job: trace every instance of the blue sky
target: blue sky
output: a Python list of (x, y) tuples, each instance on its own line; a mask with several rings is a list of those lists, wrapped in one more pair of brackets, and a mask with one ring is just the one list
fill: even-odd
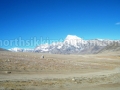
[[(4, 40), (12, 40), (17, 39), (21, 37), (23, 40), (27, 40), (33, 37), (35, 37), (39, 39), (40, 37), (52, 39), (63, 39), (68, 35), (76, 35), (84, 39), (93, 39), (97, 38), (106, 39), (120, 39), (120, 0), (0, 0), (0, 41), (1, 39), (4, 43)], [(1, 45), (0, 47), (8, 48), (15, 47), (15, 45), (9, 46)], [(35, 46), (28, 46), (32, 48)], [(25, 46), (19, 46), (22, 47), (27, 47)]]

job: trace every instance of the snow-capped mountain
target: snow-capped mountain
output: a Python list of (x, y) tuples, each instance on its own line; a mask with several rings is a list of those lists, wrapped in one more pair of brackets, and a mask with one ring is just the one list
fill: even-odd
[(15, 47), (15, 48), (8, 49), (9, 51), (18, 52), (22, 52), (23, 50), (23, 49)]
[(15, 47), (15, 48), (8, 49), (9, 51), (16, 52), (33, 52), (35, 50), (33, 49), (27, 49), (19, 48)]
[(112, 45), (117, 42), (120, 44), (120, 40), (114, 40), (98, 39), (88, 40), (84, 40), (81, 38), (75, 35), (68, 35), (64, 40), (63, 42), (58, 42), (49, 44), (45, 43), (47, 44), (42, 44), (38, 46), (33, 50), (34, 49), (27, 49), (15, 48), (9, 49), (10, 51), (19, 52), (40, 52), (49, 53), (66, 54), (84, 54), (93, 53), (97, 53), (103, 49), (105, 47), (109, 45)]
[(44, 44), (39, 46), (34, 49), (35, 52), (43, 52), (56, 53), (60, 54), (60, 53), (65, 54), (78, 53), (82, 53), (80, 54), (85, 53), (96, 53), (98, 52), (106, 46), (111, 44), (117, 41), (111, 40), (98, 39), (88, 40), (84, 40), (81, 38), (75, 35), (68, 35), (63, 42), (59, 42), (50, 44)]
[(63, 43), (64, 44), (69, 46), (73, 46), (77, 48), (79, 48), (80, 44), (86, 44), (86, 40), (85, 42), (82, 38), (80, 38), (75, 35), (68, 35), (65, 39)]

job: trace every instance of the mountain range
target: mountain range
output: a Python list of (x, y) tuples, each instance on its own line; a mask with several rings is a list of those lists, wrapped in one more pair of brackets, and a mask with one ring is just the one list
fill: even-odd
[(75, 35), (67, 35), (67, 36), (64, 40), (63, 42), (59, 42), (48, 44), (43, 44), (38, 46), (33, 49), (27, 49), (15, 48), (9, 49), (10, 51), (21, 52), (36, 52), (41, 53), (39, 52), (46, 53), (61, 54), (92, 54), (104, 51), (105, 49), (106, 48), (111, 46), (112, 48), (113, 44), (115, 46), (120, 46), (120, 40), (112, 40), (100, 39), (84, 40), (81, 38)]
[(9, 50), (2, 48), (0, 48), (0, 51), (9, 51)]

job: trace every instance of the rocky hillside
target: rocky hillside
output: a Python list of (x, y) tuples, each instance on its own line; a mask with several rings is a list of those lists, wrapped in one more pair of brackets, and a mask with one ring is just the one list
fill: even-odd
[(114, 42), (114, 43), (105, 47), (99, 51), (99, 53), (106, 52), (106, 51), (109, 52), (120, 51), (120, 43), (116, 42)]
[(10, 51), (8, 50), (1, 48), (0, 47), (0, 51)]

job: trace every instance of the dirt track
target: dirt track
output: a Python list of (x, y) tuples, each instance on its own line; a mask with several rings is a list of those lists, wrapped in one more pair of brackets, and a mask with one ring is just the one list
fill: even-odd
[[(0, 90), (49, 90), (81, 90), (79, 89), (86, 90), (120, 90), (120, 54), (118, 53), (101, 54), (91, 55), (58, 55), (48, 54), (28, 53), (18, 53), (4, 52), (0, 52)], [(41, 55), (43, 55), (46, 57), (43, 59), (41, 59)]]

